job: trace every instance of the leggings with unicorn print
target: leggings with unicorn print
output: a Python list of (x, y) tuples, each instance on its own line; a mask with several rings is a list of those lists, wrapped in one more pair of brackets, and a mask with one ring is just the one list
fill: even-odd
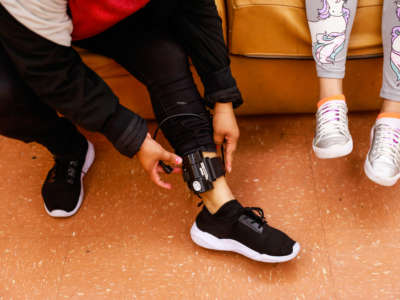
[[(318, 77), (329, 78), (344, 78), (348, 45), (350, 35), (357, 7), (357, 0), (306, 0), (307, 15), (312, 41), (313, 56), (316, 63)], [(384, 54), (383, 82), (381, 92), (381, 97), (387, 99), (395, 101), (400, 101), (400, 0), (384, 0), (382, 23), (382, 35)]]

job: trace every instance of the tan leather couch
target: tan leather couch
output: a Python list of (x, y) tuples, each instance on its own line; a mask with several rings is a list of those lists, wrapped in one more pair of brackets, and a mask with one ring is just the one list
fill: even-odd
[[(305, 11), (305, 0), (215, 0), (224, 23), (224, 32), (231, 56), (233, 73), (243, 94), (245, 103), (237, 112), (242, 115), (274, 113), (294, 113), (313, 112), (318, 98), (318, 88), (314, 63), (312, 59), (311, 44)], [(383, 0), (359, 0), (359, 6), (351, 38), (349, 54), (350, 59), (347, 65), (347, 73), (345, 83), (345, 90), (351, 110), (373, 110), (378, 108), (381, 102), (379, 95), (382, 73), (381, 21)], [(153, 118), (150, 102), (146, 89), (123, 69), (112, 60), (82, 50), (83, 60), (102, 76), (120, 98), (121, 102), (144, 117)], [(201, 87), (200, 82), (195, 74), (197, 84)]]

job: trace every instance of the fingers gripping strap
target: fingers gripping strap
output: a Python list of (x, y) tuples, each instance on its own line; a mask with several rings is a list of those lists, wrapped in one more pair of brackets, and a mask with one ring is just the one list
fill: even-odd
[[(218, 178), (225, 175), (224, 160), (224, 151), (222, 145), (222, 160), (220, 157), (210, 158), (204, 158), (202, 151), (200, 149), (194, 152), (184, 155), (183, 160), (183, 177), (190, 190), (194, 191), (195, 194), (201, 198), (200, 193), (203, 193), (213, 189), (213, 182)], [(183, 117), (195, 117), (206, 120), (203, 116), (191, 113), (183, 113), (170, 116), (161, 121), (154, 134), (153, 138), (156, 139), (158, 131), (168, 120)], [(170, 174), (174, 169), (160, 160), (159, 164), (167, 174)]]

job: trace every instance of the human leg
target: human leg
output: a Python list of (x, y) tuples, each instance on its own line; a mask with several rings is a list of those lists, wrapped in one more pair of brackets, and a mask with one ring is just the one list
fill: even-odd
[[(190, 70), (187, 54), (182, 46), (177, 42), (169, 31), (167, 25), (150, 23), (145, 20), (152, 20), (152, 14), (140, 12), (93, 39), (84, 41), (80, 45), (103, 54), (107, 54), (114, 59), (147, 86), (157, 120), (165, 136), (177, 153), (185, 159), (192, 155), (201, 155), (205, 157), (202, 163), (208, 158), (218, 157), (213, 138), (213, 130), (210, 114), (206, 109), (205, 104), (195, 85)], [(192, 227), (191, 236), (194, 242), (203, 247), (219, 250), (234, 251), (256, 260), (267, 262), (283, 262), (293, 258), (299, 253), (299, 245), (282, 232), (271, 227), (266, 223), (261, 209), (244, 208), (235, 198), (224, 176), (218, 175), (216, 180), (212, 182), (212, 188), (205, 192), (200, 194), (205, 205)], [(189, 165), (184, 163), (183, 169), (189, 169)], [(199, 167), (197, 171), (201, 172)]]
[[(195, 86), (189, 66), (187, 55), (184, 50), (169, 33), (162, 30), (155, 29), (149, 33), (135, 36), (134, 43), (119, 43), (115, 49), (125, 49), (113, 55), (114, 59), (147, 85), (156, 117), (164, 134), (177, 153), (184, 158), (194, 153), (201, 152), (203, 156), (209, 158), (217, 156), (216, 147), (213, 140), (213, 131), (211, 119), (204, 102)], [(217, 250), (234, 251), (253, 259), (265, 262), (283, 262), (294, 258), (299, 252), (299, 245), (282, 232), (271, 227), (265, 222), (263, 211), (258, 208), (245, 208), (236, 200), (224, 176), (219, 176), (213, 183), (213, 188), (200, 194), (205, 205), (192, 227), (191, 236), (194, 242), (203, 247)]]
[(316, 63), (317, 74), (320, 79), (320, 99), (317, 105), (318, 109), (316, 115), (317, 121), (315, 137), (313, 141), (313, 150), (319, 158), (334, 158), (344, 156), (351, 152), (353, 145), (351, 136), (348, 128), (347, 107), (343, 93), (342, 82), (344, 78), (348, 44), (356, 10), (357, 4), (357, 0), (343, 1), (323, 0), (319, 1), (307, 0), (306, 3), (307, 14), (312, 41), (312, 48), (314, 59)]
[[(54, 110), (42, 103), (29, 87), (27, 87), (19, 76), (0, 45), (0, 135), (26, 142), (36, 142), (44, 146), (54, 155), (56, 163), (47, 176), (42, 191), (46, 211), (53, 217), (71, 215), (79, 209), (83, 198), (82, 171), (87, 172), (93, 159), (94, 152), (89, 151), (90, 144), (77, 130), (71, 123), (64, 118), (60, 118)], [(69, 169), (73, 174), (66, 176)], [(86, 158), (88, 151), (91, 157)], [(74, 165), (69, 165), (74, 160)]]
[(400, 2), (397, 2), (385, 0), (384, 3), (382, 21), (382, 35), (384, 54), (383, 81), (381, 92), (381, 96), (384, 100), (381, 111), (371, 131), (371, 146), (366, 159), (364, 167), (366, 175), (373, 181), (381, 185), (388, 186), (394, 185), (400, 177), (400, 72)]

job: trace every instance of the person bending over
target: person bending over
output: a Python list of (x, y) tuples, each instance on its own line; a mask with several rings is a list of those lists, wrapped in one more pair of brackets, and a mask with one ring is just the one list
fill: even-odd
[[(136, 154), (141, 164), (156, 184), (165, 189), (171, 186), (160, 179), (159, 172), (178, 172), (183, 161), (183, 178), (191, 190), (202, 198), (205, 205), (191, 228), (191, 236), (194, 242), (203, 247), (218, 250), (233, 251), (262, 262), (282, 262), (294, 259), (301, 247), (284, 233), (267, 225), (261, 208), (243, 207), (234, 197), (225, 178), (225, 168), (230, 172), (239, 132), (233, 110), (242, 103), (241, 95), (231, 74), (229, 58), (222, 34), (222, 23), (213, 0), (137, 1), (125, 1), (122, 5), (118, 0), (86, 1), (69, 1), (69, 10), (74, 22), (73, 36), (76, 45), (112, 58), (143, 83), (147, 87), (159, 126), (177, 154), (172, 154), (163, 149), (149, 134), (144, 120), (120, 104), (117, 98), (102, 80), (82, 62), (78, 54), (70, 47), (72, 24), (67, 13), (67, 1), (62, 1), (2, 0), (0, 9), (1, 77), (5, 87), (1, 96), (0, 131), (3, 135), (29, 142), (36, 141), (47, 147), (55, 157), (55, 166), (50, 172), (43, 186), (43, 196), (47, 213), (55, 217), (72, 216), (80, 207), (83, 193), (81, 179), (92, 163), (94, 155), (93, 147), (71, 124), (76, 123), (89, 130), (102, 132), (122, 154), (131, 157)], [(189, 68), (188, 57), (192, 60), (205, 86), (205, 98), (200, 97)], [(226, 142), (226, 165), (217, 154), (216, 145)], [(214, 109), (214, 118), (210, 115), (206, 105)], [(57, 117), (56, 111), (62, 113), (67, 119)]]

